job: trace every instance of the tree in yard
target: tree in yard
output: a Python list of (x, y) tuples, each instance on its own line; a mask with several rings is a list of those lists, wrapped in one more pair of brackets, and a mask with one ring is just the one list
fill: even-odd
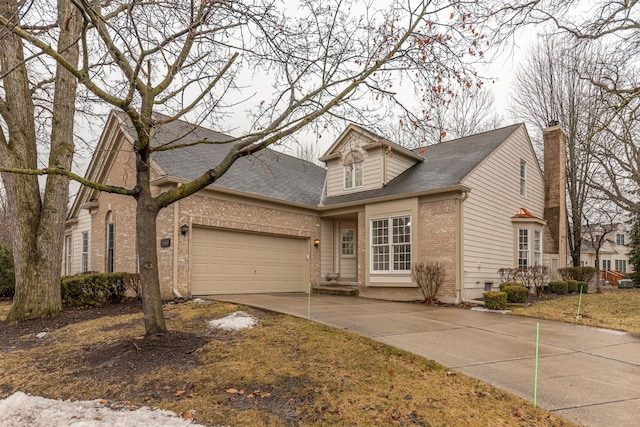
[(8, 315), (7, 320), (18, 320), (55, 314), (61, 310), (60, 279), (64, 225), (68, 195), (68, 177), (63, 175), (49, 176), (42, 193), (38, 176), (6, 173), (11, 169), (33, 170), (38, 168), (38, 144), (41, 140), (43, 123), (52, 130), (47, 133), (48, 151), (48, 167), (70, 170), (74, 150), (73, 137), (77, 80), (70, 71), (40, 57), (26, 39), (18, 34), (24, 24), (34, 34), (39, 34), (41, 42), (57, 52), (60, 60), (76, 68), (80, 57), (78, 40), (81, 36), (82, 18), (78, 9), (70, 2), (62, 0), (52, 9), (42, 6), (40, 16), (27, 19), (23, 16), (30, 5), (21, 2), (1, 0), (0, 7), (0, 163), (5, 169), (2, 175), (12, 227), (16, 282), (14, 302)]
[(558, 120), (566, 133), (566, 182), (568, 209), (568, 240), (573, 266), (579, 266), (582, 234), (581, 227), (585, 204), (589, 193), (589, 180), (596, 165), (593, 159), (593, 147), (601, 136), (600, 129), (604, 108), (602, 99), (606, 96), (600, 88), (580, 77), (580, 71), (593, 67), (592, 60), (598, 53), (595, 49), (584, 47), (574, 47), (566, 35), (544, 36), (531, 48), (529, 56), (516, 72), (510, 101), (512, 113), (515, 117), (533, 123), (540, 129), (547, 127), (550, 120)]
[[(71, 38), (54, 47), (29, 25), (18, 20), (20, 10), (11, 11), (5, 0), (0, 25), (13, 45), (3, 40), (5, 51), (26, 43), (34, 53), (26, 59), (19, 55), (3, 69), (4, 79), (20, 80), (18, 98), (8, 96), (9, 85), (5, 83), (6, 103), (13, 102), (16, 108), (30, 103), (26, 70), (38, 57), (49, 58), (98, 99), (124, 112), (135, 130), (136, 187), (124, 188), (84, 180), (70, 171), (70, 164), (55, 160), (46, 169), (38, 169), (35, 163), (7, 163), (3, 169), (6, 181), (23, 179), (35, 187), (38, 173), (48, 175), (47, 180), (72, 178), (95, 189), (131, 196), (136, 200), (137, 243), (146, 333), (151, 334), (166, 330), (161, 303), (156, 250), (156, 220), (159, 210), (210, 185), (220, 178), (238, 158), (248, 156), (301, 130), (321, 117), (340, 120), (351, 117), (362, 123), (376, 123), (404, 102), (393, 85), (403, 81), (402, 90), (415, 94), (435, 92), (445, 100), (459, 88), (468, 89), (481, 85), (468, 65), (483, 53), (487, 43), (473, 23), (475, 4), (456, 0), (444, 6), (427, 1), (412, 3), (395, 0), (380, 8), (347, 1), (325, 2), (303, 0), (296, 11), (279, 9), (273, 1), (138, 2), (73, 0), (69, 3), (59, 0), (60, 24), (42, 23), (68, 29), (67, 17), (74, 18)], [(250, 126), (242, 135), (231, 139), (226, 157), (192, 181), (155, 195), (150, 192), (150, 161), (152, 153), (185, 147), (178, 136), (171, 144), (153, 145), (154, 129), (174, 120), (187, 119), (196, 125), (205, 121), (221, 123), (239, 103), (249, 109)], [(251, 70), (255, 101), (240, 83)], [(14, 318), (23, 317), (33, 303), (18, 303)], [(19, 130), (33, 127), (4, 120), (19, 138)], [(61, 236), (62, 220), (43, 229)], [(33, 227), (19, 236), (22, 241), (41, 234)], [(58, 201), (49, 208), (63, 211), (65, 203)], [(60, 259), (50, 260), (59, 276)], [(71, 149), (72, 134), (61, 137)], [(34, 118), (27, 113), (19, 116), (30, 124)], [(414, 127), (424, 126), (425, 112)], [(35, 4), (25, 14), (47, 5)], [(398, 109), (408, 121), (408, 108)], [(57, 131), (58, 119), (52, 120), (52, 129)], [(166, 114), (159, 119), (155, 111)], [(205, 140), (190, 143), (213, 143)], [(28, 288), (39, 288), (34, 282)]]
[(628, 244), (630, 248), (630, 251), (628, 255), (629, 263), (633, 269), (632, 277), (636, 288), (640, 283), (640, 213), (636, 211), (633, 214), (630, 223), (630, 229), (629, 233), (630, 237)]

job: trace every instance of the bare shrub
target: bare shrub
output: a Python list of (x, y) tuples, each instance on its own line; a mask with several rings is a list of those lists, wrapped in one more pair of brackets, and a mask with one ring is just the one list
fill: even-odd
[(439, 289), (445, 278), (445, 269), (443, 265), (437, 262), (419, 262), (412, 265), (412, 279), (417, 284), (420, 291), (424, 298), (424, 301), (435, 301)]

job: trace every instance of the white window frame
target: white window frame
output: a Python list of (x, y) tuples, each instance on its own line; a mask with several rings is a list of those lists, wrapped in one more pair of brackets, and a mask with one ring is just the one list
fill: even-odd
[(355, 258), (356, 252), (356, 232), (354, 228), (346, 228), (341, 230), (341, 247), (340, 252), (342, 258)]
[(521, 159), (520, 162), (520, 173), (519, 171), (520, 179), (520, 196), (522, 197), (526, 197), (527, 193), (527, 187), (526, 183), (527, 179), (527, 165), (526, 161)]
[(616, 244), (621, 246), (625, 245), (625, 234), (620, 233), (616, 233)]
[(67, 235), (66, 237), (65, 235), (65, 275), (69, 276), (70, 275), (72, 274), (72, 237), (71, 235)]
[(82, 234), (82, 242), (81, 265), (81, 272), (89, 272), (89, 232), (85, 230)]
[(606, 270), (611, 270), (611, 260), (609, 259), (604, 259), (601, 261), (602, 265), (602, 270), (608, 271)]
[(530, 249), (529, 228), (518, 228), (518, 243), (517, 250), (518, 248), (517, 257), (517, 267), (520, 268), (529, 267)]
[(536, 229), (535, 231), (534, 229), (534, 266), (538, 266), (542, 265), (542, 234), (541, 230)]
[(624, 273), (626, 273), (626, 260), (622, 259), (616, 259), (615, 262), (615, 270)]
[(370, 269), (371, 273), (376, 274), (390, 274), (395, 273), (406, 274), (411, 272), (412, 250), (412, 238), (411, 215), (402, 215), (404, 216), (386, 217), (371, 219), (370, 226), (370, 252), (371, 256)]
[(344, 189), (351, 189), (361, 187), (363, 186), (364, 176), (363, 165), (363, 161), (359, 161), (345, 165), (343, 169), (344, 173), (343, 183), (344, 185)]

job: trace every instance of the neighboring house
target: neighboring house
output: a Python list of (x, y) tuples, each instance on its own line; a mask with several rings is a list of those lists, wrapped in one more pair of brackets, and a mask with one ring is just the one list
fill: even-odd
[[(327, 274), (336, 273), (339, 280), (330, 283), (357, 286), (362, 296), (404, 300), (420, 297), (410, 275), (413, 262), (438, 261), (446, 267), (446, 277), (438, 295), (441, 301), (456, 303), (474, 298), (499, 285), (498, 268), (545, 264), (557, 269), (567, 257), (557, 251), (566, 245), (566, 226), (553, 218), (564, 218), (563, 210), (564, 172), (564, 134), (557, 125), (545, 130), (545, 145), (550, 144), (551, 162), (547, 166), (547, 187), (523, 123), (411, 151), (354, 125), (349, 125), (321, 158), (327, 169), (268, 149), (239, 160), (213, 185), (160, 211), (158, 219), (158, 259), (163, 297), (266, 292), (304, 292), (311, 285), (327, 283)], [(64, 266), (67, 275), (82, 271), (137, 271), (135, 232), (135, 201), (130, 197), (104, 193), (82, 186), (69, 213), (66, 230)], [(133, 145), (135, 134), (122, 114), (111, 113), (86, 175), (87, 179), (132, 188), (135, 181)], [(153, 153), (152, 185), (159, 190), (182, 184), (218, 163), (229, 147), (224, 144), (204, 144)], [(157, 126), (153, 139), (155, 145), (187, 142), (205, 138), (216, 143), (230, 137), (178, 121)]]
[[(628, 246), (629, 240), (629, 234), (627, 226), (620, 223), (609, 225), (604, 225), (598, 224), (587, 227), (585, 226), (583, 232), (580, 259), (580, 265), (585, 266), (597, 267), (603, 271), (612, 271), (621, 273), (623, 275), (633, 271), (633, 267), (628, 261), (630, 249)], [(596, 266), (596, 250), (599, 246), (599, 242), (601, 242), (598, 253), (599, 265)]]

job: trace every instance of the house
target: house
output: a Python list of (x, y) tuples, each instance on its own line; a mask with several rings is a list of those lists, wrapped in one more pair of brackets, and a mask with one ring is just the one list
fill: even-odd
[[(545, 264), (555, 269), (566, 264), (566, 228), (564, 208), (564, 133), (557, 125), (545, 130), (545, 151), (550, 152), (545, 180), (523, 123), (411, 151), (357, 126), (349, 125), (320, 159), (326, 168), (267, 149), (237, 161), (215, 184), (162, 210), (158, 216), (157, 243), (161, 286), (163, 298), (239, 293), (300, 292), (327, 282), (358, 287), (361, 296), (403, 300), (417, 299), (419, 294), (411, 278), (411, 263), (434, 260), (445, 265), (446, 275), (438, 295), (441, 301), (455, 303), (480, 297), (485, 290), (498, 288), (498, 268)], [(72, 205), (66, 225), (64, 269), (67, 275), (82, 271), (137, 271), (135, 232), (135, 203), (133, 198), (82, 187)], [(135, 183), (134, 132), (123, 115), (111, 112), (85, 177), (90, 180), (131, 188)], [(157, 191), (184, 184), (219, 162), (229, 145), (217, 143), (192, 146), (153, 153), (152, 184)], [(153, 144), (186, 143), (204, 138), (212, 142), (226, 141), (228, 136), (176, 120), (156, 127)]]
[[(587, 226), (583, 226), (581, 250), (580, 255), (580, 266), (590, 266), (599, 268), (603, 273), (603, 278), (611, 282), (615, 283), (626, 274), (634, 271), (628, 261), (630, 249), (628, 245), (629, 241), (629, 231), (626, 225), (621, 223), (613, 224), (598, 224)], [(596, 265), (596, 249), (598, 253), (599, 265)]]

